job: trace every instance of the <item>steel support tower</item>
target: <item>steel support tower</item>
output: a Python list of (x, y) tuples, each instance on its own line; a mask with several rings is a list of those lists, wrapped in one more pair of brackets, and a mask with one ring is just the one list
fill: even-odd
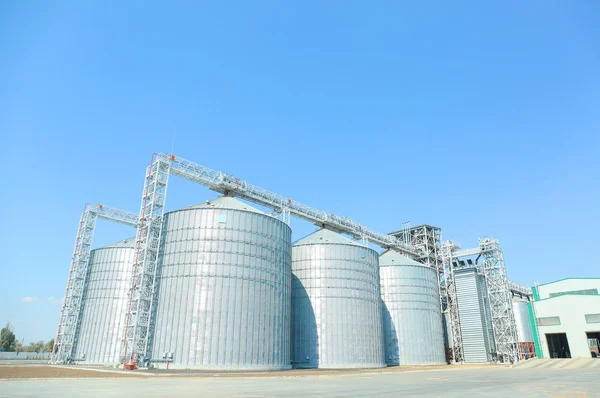
[(84, 294), (87, 284), (88, 268), (93, 238), (98, 218), (112, 221), (135, 227), (139, 224), (137, 214), (101, 205), (94, 205), (86, 204), (80, 218), (76, 240), (72, 256), (67, 285), (65, 291), (55, 343), (50, 359), (51, 363), (71, 363), (78, 341), (81, 311), (83, 306)]
[(442, 233), (440, 228), (429, 225), (421, 225), (414, 227), (410, 227), (409, 223), (404, 223), (403, 228), (399, 231), (391, 232), (390, 235), (395, 237), (425, 254), (425, 255), (418, 258), (418, 261), (431, 267), (437, 269), (441, 272), (443, 269), (441, 262), (440, 250)]
[(448, 240), (441, 243), (440, 254), (443, 271), (440, 284), (441, 288), (441, 299), (444, 309), (448, 311), (449, 319), (449, 326), (452, 333), (451, 352), (452, 361), (456, 363), (461, 363), (464, 361), (461, 328), (458, 305), (454, 274), (453, 255), (461, 247), (449, 240)]
[(346, 217), (338, 216), (303, 204), (253, 185), (234, 176), (217, 171), (170, 154), (154, 154), (151, 163), (147, 168), (141, 204), (136, 242), (136, 253), (124, 340), (124, 365), (131, 365), (149, 358), (152, 346), (156, 294), (158, 286), (157, 273), (160, 266), (161, 235), (168, 182), (171, 174), (203, 185), (214, 191), (227, 195), (236, 196), (254, 203), (270, 208), (286, 222), (293, 216), (306, 220), (316, 225), (349, 235), (357, 239), (376, 244), (385, 248), (391, 248), (419, 261), (429, 261), (430, 254), (391, 235), (378, 233)]
[(430, 267), (435, 268), (438, 272), (438, 290), (440, 301), (440, 306), (442, 313), (447, 308), (447, 301), (444, 299), (447, 297), (444, 279), (444, 269), (441, 250), (442, 233), (440, 228), (429, 225), (421, 225), (414, 227), (410, 227), (410, 222), (405, 222), (400, 231), (391, 232), (390, 235), (395, 237), (419, 250), (426, 255), (416, 259), (416, 260)]
[(503, 253), (498, 240), (489, 238), (480, 238), (479, 245), (483, 262), (482, 267), (486, 279), (492, 320), (492, 324), (497, 354), (497, 360), (506, 363), (516, 363), (520, 358), (520, 348), (512, 304), (512, 296), (507, 278)]
[(444, 265), (444, 276), (449, 315), (453, 338), (453, 358), (455, 362), (464, 362), (459, 312), (454, 277), (454, 270), (459, 266), (460, 258), (471, 256), (478, 256), (475, 262), (470, 261), (463, 267), (476, 267), (485, 276), (492, 320), (492, 325), (496, 350), (496, 360), (506, 363), (514, 363), (520, 359), (520, 350), (512, 304), (512, 294), (530, 294), (530, 289), (516, 283), (512, 282), (507, 279), (503, 253), (498, 241), (490, 238), (479, 238), (479, 247), (468, 249), (460, 250), (460, 246), (450, 241), (442, 242), (442, 261)]

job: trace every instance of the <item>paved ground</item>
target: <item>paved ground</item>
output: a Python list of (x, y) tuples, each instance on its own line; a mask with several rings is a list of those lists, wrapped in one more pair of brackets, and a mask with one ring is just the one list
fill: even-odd
[[(202, 370), (176, 369), (140, 369), (131, 371), (113, 367), (86, 365), (59, 366), (43, 364), (0, 364), (0, 379), (62, 378), (102, 378), (125, 377), (202, 377), (237, 378), (260, 377), (282, 377), (319, 376), (359, 374), (401, 372), (420, 370), (449, 370), (449, 365), (429, 366), (413, 366), (393, 367), (378, 369), (297, 369), (281, 371), (260, 371), (230, 372)], [(483, 365), (461, 365), (460, 369), (488, 367), (497, 365)]]
[(0, 365), (23, 365), (42, 364), (47, 364), (48, 360), (4, 360), (0, 359)]
[(566, 369), (598, 369), (600, 372), (600, 358), (584, 358), (562, 359), (539, 359), (535, 358), (525, 361), (521, 361), (514, 365), (515, 368), (525, 369), (530, 368), (547, 369), (551, 368)]
[(12, 365), (0, 364), (0, 379), (11, 379), (64, 378), (81, 378), (134, 377), (138, 376), (125, 372), (110, 372), (89, 370), (72, 367), (65, 367), (29, 364), (25, 365)]
[(449, 368), (424, 371), (368, 372), (360, 373), (264, 377), (154, 377), (46, 379), (0, 380), (0, 397), (119, 397), (123, 396), (160, 397), (170, 396), (187, 397), (195, 396), (252, 398), (257, 397), (326, 397), (371, 396), (380, 398), (393, 397), (513, 397), (600, 397), (600, 372), (596, 369), (513, 369), (504, 367), (462, 368), (455, 366)]

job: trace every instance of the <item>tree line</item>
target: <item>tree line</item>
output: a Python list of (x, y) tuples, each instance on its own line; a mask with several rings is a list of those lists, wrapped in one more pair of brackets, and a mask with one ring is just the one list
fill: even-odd
[(53, 350), (54, 344), (54, 339), (52, 339), (47, 342), (42, 341), (32, 342), (28, 345), (24, 345), (17, 340), (11, 324), (7, 323), (5, 327), (0, 330), (0, 351), (13, 352), (34, 352), (38, 353), (43, 352), (49, 352)]

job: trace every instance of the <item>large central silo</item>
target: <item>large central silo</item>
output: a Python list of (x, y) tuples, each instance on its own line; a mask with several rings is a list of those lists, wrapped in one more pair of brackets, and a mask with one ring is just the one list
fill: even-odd
[(378, 258), (377, 252), (327, 229), (322, 229), (294, 243), (292, 250), (292, 270), (293, 274), (292, 289), (292, 356), (294, 367), (301, 368), (377, 368), (385, 366), (383, 347)]
[(194, 206), (165, 214), (163, 233), (163, 245), (155, 330), (152, 349), (152, 359), (161, 359), (164, 353), (174, 353), (172, 367), (224, 370), (274, 370), (290, 368), (291, 228), (279, 219), (265, 214), (234, 198), (225, 196)]
[(439, 298), (438, 275), (436, 270), (415, 261), (392, 250), (388, 250), (379, 257), (381, 284), (381, 295), (383, 302), (383, 324), (386, 360), (388, 365), (433, 365), (446, 363), (443, 324)]
[(92, 250), (88, 266), (87, 284), (84, 291), (78, 341), (75, 350), (74, 359), (93, 364), (115, 364), (121, 361), (120, 357), (123, 346), (124, 327), (131, 284), (132, 268), (134, 262), (135, 244), (135, 239), (131, 238), (115, 244)]

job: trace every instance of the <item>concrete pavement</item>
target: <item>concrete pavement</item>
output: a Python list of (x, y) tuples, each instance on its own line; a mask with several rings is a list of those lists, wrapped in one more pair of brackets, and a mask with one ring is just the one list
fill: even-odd
[(505, 397), (600, 397), (600, 372), (596, 369), (577, 370), (569, 369), (514, 369), (503, 367), (479, 368), (467, 368), (454, 367), (444, 370), (331, 375), (315, 376), (247, 377), (155, 377), (151, 378), (63, 379), (9, 380), (0, 381), (0, 397), (123, 397), (127, 396), (154, 397), (174, 396), (179, 397), (233, 397), (244, 398), (267, 397), (380, 397)]

